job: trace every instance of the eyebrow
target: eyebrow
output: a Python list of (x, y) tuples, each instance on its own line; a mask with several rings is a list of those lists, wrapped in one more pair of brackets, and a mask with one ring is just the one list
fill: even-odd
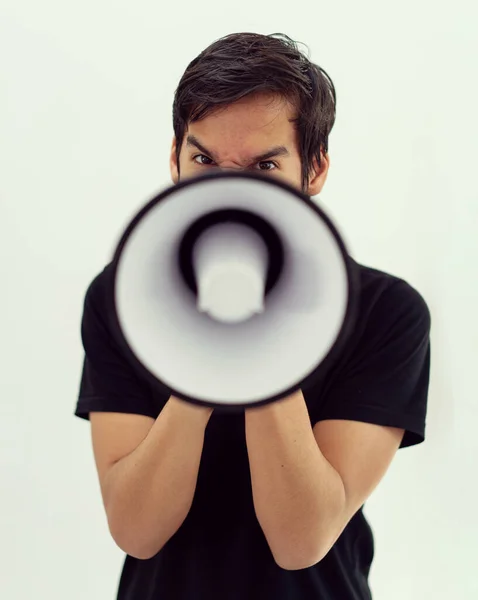
[[(255, 164), (255, 163), (267, 160), (274, 157), (289, 156), (290, 154), (288, 150), (285, 146), (276, 146), (261, 154), (251, 158), (251, 163)], [(188, 146), (192, 146), (196, 148), (203, 153), (209, 157), (215, 159), (214, 153), (205, 148), (194, 135), (188, 135), (186, 141)]]

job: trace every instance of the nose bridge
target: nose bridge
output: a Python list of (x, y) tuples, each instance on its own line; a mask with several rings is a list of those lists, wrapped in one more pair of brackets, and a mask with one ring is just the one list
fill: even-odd
[(230, 160), (226, 160), (228, 161), (223, 161), (220, 166), (221, 169), (226, 170), (241, 170), (244, 168), (243, 167), (236, 163)]
[(242, 167), (222, 167), (221, 170), (228, 172), (228, 171), (233, 172), (242, 171), (245, 169)]
[(243, 171), (244, 169), (245, 168), (238, 165), (235, 165), (229, 161), (227, 162), (230, 164), (226, 164), (222, 163), (222, 164), (215, 167), (214, 168), (215, 171), (220, 171), (224, 172), (224, 171), (228, 172), (232, 172)]

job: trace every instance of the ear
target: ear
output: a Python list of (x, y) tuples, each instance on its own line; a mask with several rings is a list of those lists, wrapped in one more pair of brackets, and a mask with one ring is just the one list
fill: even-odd
[(327, 178), (328, 171), (330, 163), (330, 159), (329, 154), (325, 154), (321, 152), (321, 165), (319, 168), (317, 158), (314, 158), (313, 165), (313, 172), (309, 178), (309, 181), (307, 193), (309, 196), (313, 196), (318, 195), (321, 191), (324, 185)]
[(176, 146), (177, 144), (176, 137), (173, 137), (171, 152), (170, 159), (170, 171), (172, 180), (174, 184), (177, 184), (179, 180), (179, 173), (176, 154)]

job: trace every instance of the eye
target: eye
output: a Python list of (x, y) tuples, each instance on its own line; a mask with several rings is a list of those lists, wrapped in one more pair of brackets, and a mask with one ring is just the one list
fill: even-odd
[[(259, 163), (258, 162), (259, 168), (259, 170), (264, 171), (271, 171), (276, 169), (277, 167), (276, 163), (275, 163), (271, 161), (263, 161)], [(265, 164), (266, 168), (262, 168)]]
[[(210, 158), (205, 155), (201, 154), (200, 154), (193, 157), (193, 161), (200, 165), (209, 165), (213, 163), (213, 162)], [(205, 161), (209, 161), (210, 162), (205, 162)], [(201, 160), (196, 160), (199, 159)]]
[[(192, 159), (196, 164), (204, 166), (211, 166), (215, 162), (207, 156), (203, 154), (199, 154), (192, 157)], [(271, 161), (262, 161), (257, 164), (258, 170), (263, 171), (272, 171), (278, 168), (278, 166), (275, 162)]]

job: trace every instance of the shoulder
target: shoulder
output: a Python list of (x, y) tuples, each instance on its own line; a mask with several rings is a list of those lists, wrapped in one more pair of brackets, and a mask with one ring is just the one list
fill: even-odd
[(114, 263), (110, 262), (100, 271), (96, 273), (90, 281), (86, 293), (86, 297), (91, 298), (96, 300), (105, 295), (107, 291), (109, 286), (112, 282), (113, 272), (113, 264)]
[(84, 340), (87, 334), (93, 334), (97, 336), (102, 334), (111, 337), (111, 321), (113, 309), (112, 268), (112, 263), (109, 263), (91, 279), (87, 287), (84, 299), (82, 322), (82, 335)]
[(421, 293), (405, 279), (378, 269), (360, 264), (352, 260), (352, 266), (356, 271), (358, 286), (357, 311), (353, 330), (339, 362), (339, 367), (364, 360), (373, 355), (382, 354), (384, 361), (388, 352), (394, 355), (412, 353), (418, 348), (425, 348), (428, 344), (431, 325), (430, 310)]
[(113, 275), (113, 263), (108, 263), (103, 269), (95, 274), (88, 284), (84, 298), (84, 316), (93, 313), (99, 318), (106, 318), (107, 315), (111, 314), (113, 297), (112, 291)]
[(353, 266), (357, 270), (359, 286), (359, 319), (378, 323), (383, 327), (387, 323), (393, 324), (401, 320), (412, 322), (419, 322), (426, 327), (430, 327), (431, 317), (429, 306), (420, 292), (406, 280), (390, 273), (368, 266), (360, 264), (352, 260)]

